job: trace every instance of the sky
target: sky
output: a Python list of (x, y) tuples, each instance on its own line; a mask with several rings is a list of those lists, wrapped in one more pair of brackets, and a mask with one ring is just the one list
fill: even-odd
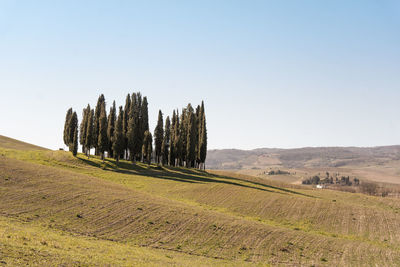
[(106, 96), (107, 110), (114, 99), (118, 105), (123, 105), (127, 94), (140, 91), (149, 101), (150, 129), (154, 130), (159, 108), (167, 116), (176, 108), (181, 109), (189, 103), (196, 105), (205, 100), (209, 149), (233, 148), (250, 149), (265, 147), (290, 148), (312, 146), (371, 146), (400, 144), (400, 1), (366, 0), (239, 1), (33, 1), (0, 0), (0, 134), (53, 149), (64, 146), (62, 136), (66, 111), (70, 107), (77, 111), (80, 121), (83, 109), (89, 103), (93, 108), (101, 92)]

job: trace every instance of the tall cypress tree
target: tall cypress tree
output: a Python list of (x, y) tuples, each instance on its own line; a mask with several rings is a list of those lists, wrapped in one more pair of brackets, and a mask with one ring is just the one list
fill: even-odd
[(163, 115), (161, 111), (159, 109), (158, 120), (154, 133), (155, 141), (155, 151), (156, 163), (159, 164), (160, 162), (161, 155), (161, 151), (163, 139), (164, 132), (163, 127)]
[(124, 147), (124, 143), (123, 124), (123, 118), (124, 114), (122, 106), (119, 107), (119, 112), (115, 127), (113, 139), (112, 137), (112, 148), (114, 152), (114, 156), (117, 162), (119, 162), (120, 155), (123, 153)]
[(167, 116), (164, 129), (164, 136), (162, 144), (161, 154), (162, 158), (162, 164), (164, 165), (168, 164), (169, 155), (170, 139), (171, 132), (170, 125), (170, 120), (169, 116)]
[(131, 101), (131, 97), (129, 93), (126, 98), (123, 117), (123, 130), (124, 140), (123, 144), (124, 148), (124, 158), (127, 159), (128, 159), (128, 130), (129, 116)]
[(175, 156), (175, 161), (174, 166), (181, 166), (182, 164), (182, 151), (181, 124), (179, 113), (177, 110), (177, 112), (176, 121), (174, 129), (174, 136), (175, 138), (174, 142)]
[(144, 96), (141, 108), (141, 113), (142, 125), (141, 130), (143, 134), (143, 138), (144, 137), (144, 133), (149, 130), (149, 125), (148, 108), (148, 101), (146, 96)]
[[(141, 148), (144, 140), (144, 133), (149, 130), (148, 113), (148, 103), (146, 95), (144, 98), (143, 96), (143, 100), (140, 107), (140, 134), (139, 139), (140, 143), (139, 145)], [(139, 156), (144, 160), (142, 155)]]
[(175, 166), (175, 152), (176, 154), (175, 147), (175, 132), (176, 116), (175, 109), (173, 112), (172, 119), (170, 135), (170, 141), (169, 158), (169, 165), (171, 166)]
[(140, 143), (138, 139), (139, 139), (139, 117), (137, 103), (137, 96), (134, 92), (132, 95), (132, 99), (130, 107), (128, 125), (127, 137), (128, 139), (129, 157), (132, 162), (135, 162), (138, 153), (140, 149), (139, 146)]
[(83, 109), (83, 113), (82, 120), (80, 126), (80, 136), (79, 140), (81, 145), (82, 145), (82, 153), (85, 153), (86, 133), (87, 125), (88, 121), (88, 117), (90, 113), (90, 105), (88, 104), (87, 108), (85, 108)]
[(148, 164), (152, 163), (151, 162), (153, 149), (153, 138), (151, 133), (150, 132), (149, 130), (149, 139), (147, 153)]
[(188, 109), (187, 116), (187, 130), (186, 141), (187, 139), (186, 146), (186, 167), (194, 167), (196, 156), (195, 151), (196, 153), (196, 139), (197, 133), (196, 131), (197, 127), (196, 122), (195, 115), (191, 109)]
[(76, 127), (74, 131), (73, 140), (72, 150), (73, 156), (76, 156), (77, 155), (78, 147), (78, 127)]
[(107, 128), (107, 119), (105, 102), (102, 102), (100, 109), (99, 125), (98, 138), (97, 143), (98, 151), (101, 155), (101, 159), (104, 161), (105, 156), (104, 154), (106, 150), (107, 152), (108, 147)]
[(115, 101), (113, 101), (113, 105), (110, 109), (110, 112), (108, 116), (108, 120), (107, 125), (108, 126), (107, 131), (108, 142), (109, 146), (108, 147), (109, 157), (114, 157), (114, 155), (112, 147), (112, 139), (114, 135), (115, 124), (116, 116), (116, 108)]
[(200, 115), (201, 108), (199, 104), (196, 109), (196, 131), (197, 135), (196, 136), (195, 155), (196, 160), (195, 167), (198, 168), (199, 168), (200, 164), (200, 151), (199, 153), (200, 145), (201, 126), (201, 113)]
[(71, 117), (73, 112), (72, 108), (69, 108), (66, 115), (64, 127), (63, 138), (64, 144), (67, 146), (69, 146), (70, 142), (69, 135), (69, 125)]
[(200, 162), (202, 163), (204, 171), (205, 169), (205, 162), (207, 154), (207, 135), (206, 120), (204, 104), (204, 101), (202, 101), (200, 112), (201, 116), (201, 132), (200, 139), (199, 150), (200, 156), (199, 154)]
[(136, 141), (137, 142), (136, 147), (136, 160), (139, 161), (142, 159), (142, 146), (143, 142), (144, 134), (142, 131), (143, 126), (142, 113), (142, 103), (143, 101), (142, 96), (140, 92), (136, 92), (136, 106), (137, 112), (136, 110), (137, 120), (136, 118), (137, 123), (137, 127), (135, 135)]
[(94, 124), (94, 133), (93, 131), (94, 140), (96, 140), (95, 144), (94, 142), (95, 151), (95, 155), (99, 155), (98, 142), (100, 128), (100, 124), (101, 108), (103, 104), (104, 102), (105, 104), (105, 99), (103, 94), (101, 94), (98, 99), (97, 104), (95, 109)]
[(149, 164), (151, 163), (152, 149), (152, 136), (149, 130), (144, 133), (144, 138), (142, 148), (142, 153), (144, 160), (147, 164)]
[(73, 152), (73, 146), (75, 130), (77, 130), (78, 126), (78, 120), (76, 112), (73, 112), (71, 117), (70, 118), (68, 125), (68, 131), (69, 151)]
[(143, 137), (141, 133), (142, 122), (141, 119), (141, 114), (142, 98), (140, 93), (136, 93), (136, 104), (134, 107), (134, 120), (135, 124), (134, 131), (134, 140), (135, 160), (139, 162), (142, 158), (142, 151)]
[(86, 130), (85, 151), (89, 159), (90, 156), (90, 150), (94, 145), (94, 139), (93, 135), (94, 127), (94, 111), (93, 109), (89, 111), (87, 123)]
[(182, 112), (179, 127), (179, 141), (178, 145), (179, 157), (179, 166), (184, 166), (185, 160), (186, 162), (186, 158), (187, 134), (187, 110), (186, 108), (182, 110)]

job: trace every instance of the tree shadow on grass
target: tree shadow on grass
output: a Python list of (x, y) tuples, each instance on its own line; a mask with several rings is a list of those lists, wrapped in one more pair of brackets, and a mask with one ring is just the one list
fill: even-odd
[[(110, 171), (130, 175), (139, 175), (151, 178), (170, 180), (179, 182), (194, 183), (210, 183), (225, 184), (274, 193), (285, 194), (295, 194), (315, 198), (315, 197), (288, 189), (239, 178), (230, 177), (222, 175), (212, 174), (205, 171), (194, 169), (186, 169), (179, 167), (159, 166), (139, 164), (135, 164), (125, 161), (120, 161), (117, 163), (113, 160), (107, 159), (103, 162), (97, 162), (89, 159), (79, 158), (80, 160), (89, 165), (95, 167), (100, 168), (106, 171)], [(252, 185), (246, 185), (235, 181), (245, 182)]]
[(239, 178), (229, 177), (227, 176), (214, 174), (208, 173), (209, 175), (223, 179), (230, 179), (247, 182), (252, 184), (256, 185), (273, 189), (289, 193), (303, 196), (313, 198), (318, 198), (318, 197), (306, 194), (288, 189), (286, 188), (275, 186), (262, 183)]
[[(178, 171), (189, 175), (200, 175), (209, 177), (213, 178), (230, 180), (234, 180), (248, 183), (259, 186), (277, 190), (280, 191), (291, 194), (301, 195), (306, 197), (317, 198), (317, 197), (299, 192), (285, 188), (267, 184), (263, 183), (240, 178), (230, 177), (225, 175), (221, 175), (209, 173), (205, 171), (196, 169), (184, 169), (182, 168)], [(172, 167), (164, 167), (167, 169), (172, 169)], [(271, 192), (275, 192), (277, 191), (273, 191)], [(242, 184), (237, 184), (240, 185)]]

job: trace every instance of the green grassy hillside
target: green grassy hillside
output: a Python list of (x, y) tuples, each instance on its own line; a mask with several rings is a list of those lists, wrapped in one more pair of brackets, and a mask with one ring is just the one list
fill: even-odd
[(123, 161), (118, 164), (113, 160), (107, 160), (103, 164), (98, 158), (74, 157), (69, 152), (42, 150), (34, 150), (28, 145), (8, 139), (4, 146), (0, 138), (0, 263), (14, 264), (31, 263), (49, 265), (53, 263), (69, 265), (213, 265), (331, 265), (372, 265), (387, 266), (400, 265), (400, 201), (396, 199), (371, 197), (364, 195), (326, 190), (319, 191), (299, 186), (287, 185), (249, 176), (220, 172), (207, 172), (177, 168), (167, 168)]

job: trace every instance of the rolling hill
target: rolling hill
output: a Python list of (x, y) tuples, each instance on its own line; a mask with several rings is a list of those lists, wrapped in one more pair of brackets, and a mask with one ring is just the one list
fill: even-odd
[(251, 150), (223, 149), (221, 150), (209, 150), (207, 158), (207, 166), (212, 169), (236, 169), (258, 167), (281, 166), (285, 168), (298, 168), (307, 167), (311, 168), (326, 167), (361, 166), (370, 164), (377, 165), (381, 165), (393, 161), (400, 161), (400, 146), (383, 146), (381, 147), (370, 147), (366, 148), (356, 147), (321, 147), (309, 148), (287, 149), (270, 149), (266, 148)]
[(302, 173), (297, 177), (292, 177), (292, 181), (299, 182), (302, 176), (312, 174), (330, 172), (337, 172), (367, 180), (397, 184), (400, 184), (400, 146), (383, 146), (366, 148), (354, 147), (330, 147), (287, 149), (271, 149), (239, 150), (232, 149), (214, 150), (209, 150), (206, 163), (208, 168), (213, 169), (222, 169), (255, 175), (264, 174), (261, 170), (278, 169), (282, 169)]
[(306, 187), (275, 182), (263, 178), (221, 171), (202, 171), (191, 169), (162, 167), (122, 161), (118, 164), (113, 160), (107, 159), (104, 163), (96, 157), (88, 158), (80, 154), (75, 158), (68, 152), (46, 150), (8, 138), (0, 137), (0, 265), (60, 265), (75, 266), (98, 265), (137, 266), (150, 265), (205, 266), (288, 265), (292, 266), (329, 265), (343, 266), (360, 265), (392, 266), (400, 264), (400, 200), (392, 198), (384, 198), (327, 190), (316, 190)]

